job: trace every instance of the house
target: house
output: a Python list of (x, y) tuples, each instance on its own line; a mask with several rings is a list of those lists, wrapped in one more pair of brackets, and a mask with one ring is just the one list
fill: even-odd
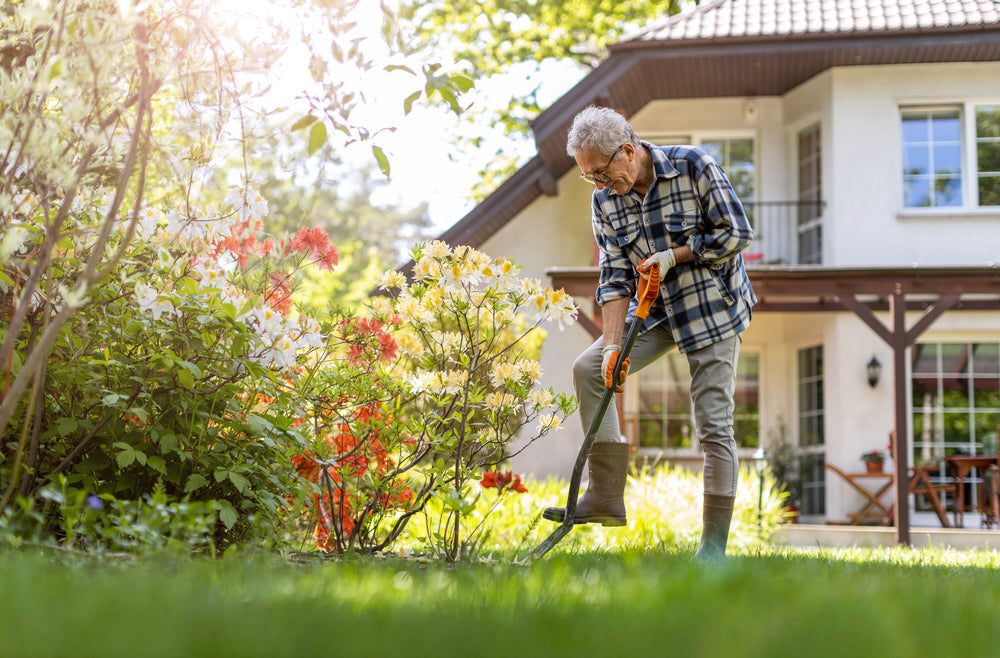
[[(648, 27), (610, 47), (606, 60), (532, 123), (538, 154), (440, 238), (515, 259), (529, 276), (548, 279), (575, 295), (582, 309), (578, 325), (548, 334), (541, 357), (546, 385), (572, 392), (571, 361), (599, 332), (600, 313), (592, 301), (596, 278), (589, 212), (590, 189), (565, 151), (566, 134), (574, 113), (591, 103), (623, 111), (642, 138), (656, 143), (696, 143), (714, 154), (731, 177), (755, 225), (756, 243), (746, 255), (759, 303), (744, 338), (737, 394), (737, 433), (743, 459), (783, 438), (796, 448), (801, 487), (798, 503), (803, 520), (823, 523), (847, 519), (865, 500), (825, 464), (850, 472), (862, 471), (861, 453), (887, 450), (892, 433), (904, 438), (889, 466), (902, 479), (914, 464), (939, 464), (932, 482), (949, 485), (944, 459), (947, 455), (995, 452), (1000, 416), (1000, 77), (1000, 6), (992, 0), (716, 0)], [(630, 378), (622, 402), (622, 428), (642, 459), (665, 459), (698, 467), (701, 458), (692, 426), (685, 361), (675, 355)], [(514, 465), (521, 472), (567, 476), (584, 433), (573, 418), (562, 431), (529, 447)], [(935, 525), (939, 520), (924, 496), (898, 492), (894, 511), (899, 541), (907, 542), (910, 525)], [(946, 504), (955, 491), (940, 491)]]

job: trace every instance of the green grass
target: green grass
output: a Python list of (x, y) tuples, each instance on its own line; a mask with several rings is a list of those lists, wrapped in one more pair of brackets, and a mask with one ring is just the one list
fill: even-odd
[(648, 551), (571, 553), (558, 550), (529, 567), (502, 562), (455, 565), (401, 558), (332, 560), (249, 557), (218, 560), (59, 563), (51, 557), (18, 552), (0, 552), (0, 655), (7, 656), (594, 656), (878, 656), (995, 656), (1000, 648), (1000, 558), (997, 553), (930, 550), (801, 551), (757, 549), (716, 566), (695, 562), (688, 552)]

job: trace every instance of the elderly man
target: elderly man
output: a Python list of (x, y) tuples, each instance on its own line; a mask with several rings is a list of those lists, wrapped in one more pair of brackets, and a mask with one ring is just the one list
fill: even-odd
[[(691, 392), (698, 438), (704, 451), (703, 530), (697, 557), (707, 559), (724, 557), (736, 492), (738, 460), (733, 431), (734, 392), (741, 335), (750, 322), (752, 305), (756, 302), (740, 253), (751, 244), (753, 233), (744, 210), (721, 166), (707, 152), (692, 146), (659, 146), (640, 140), (625, 118), (612, 109), (591, 106), (577, 114), (568, 135), (567, 152), (576, 160), (585, 182), (593, 184), (592, 211), (593, 232), (600, 251), (600, 280), (595, 299), (602, 307), (603, 335), (578, 357), (572, 368), (584, 431), (590, 427), (604, 389), (605, 375), (617, 362), (626, 319), (634, 312), (637, 270), (658, 262), (661, 276), (660, 294), (644, 323), (630, 356), (633, 373), (677, 347), (687, 358), (691, 376)], [(623, 495), (629, 464), (629, 445), (620, 434), (617, 411), (612, 404), (602, 422), (589, 456), (590, 485), (578, 502), (574, 522), (619, 526), (627, 523)], [(562, 522), (565, 508), (546, 508), (544, 517)]]

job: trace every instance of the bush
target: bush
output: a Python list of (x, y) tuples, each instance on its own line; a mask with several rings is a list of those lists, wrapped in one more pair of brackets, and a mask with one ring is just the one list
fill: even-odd
[[(700, 538), (702, 523), (702, 476), (681, 467), (663, 466), (631, 473), (625, 492), (628, 526), (608, 529), (592, 523), (576, 526), (555, 548), (566, 552), (657, 548), (686, 550), (695, 548)], [(554, 530), (556, 525), (540, 517), (545, 506), (565, 506), (567, 482), (551, 478), (524, 482), (527, 493), (517, 494), (507, 490), (500, 495), (494, 490), (482, 490), (469, 517), (471, 522), (486, 518), (480, 554), (524, 558)], [(782, 502), (786, 494), (778, 490), (769, 473), (765, 477), (760, 531), (757, 524), (759, 480), (756, 474), (745, 468), (740, 472), (729, 547), (737, 551), (767, 543), (783, 519)], [(410, 549), (419, 551), (425, 537), (418, 525), (400, 541)]]

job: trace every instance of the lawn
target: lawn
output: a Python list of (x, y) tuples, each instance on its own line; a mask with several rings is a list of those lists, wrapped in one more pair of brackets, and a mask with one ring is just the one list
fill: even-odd
[(997, 553), (907, 549), (839, 551), (756, 549), (715, 566), (695, 562), (688, 551), (568, 552), (560, 548), (529, 567), (502, 561), (455, 565), (401, 558), (329, 560), (306, 557), (246, 556), (222, 559), (115, 561), (66, 564), (67, 560), (12, 551), (0, 553), (0, 656), (28, 656), (534, 656), (996, 656), (1000, 643), (1000, 558)]

